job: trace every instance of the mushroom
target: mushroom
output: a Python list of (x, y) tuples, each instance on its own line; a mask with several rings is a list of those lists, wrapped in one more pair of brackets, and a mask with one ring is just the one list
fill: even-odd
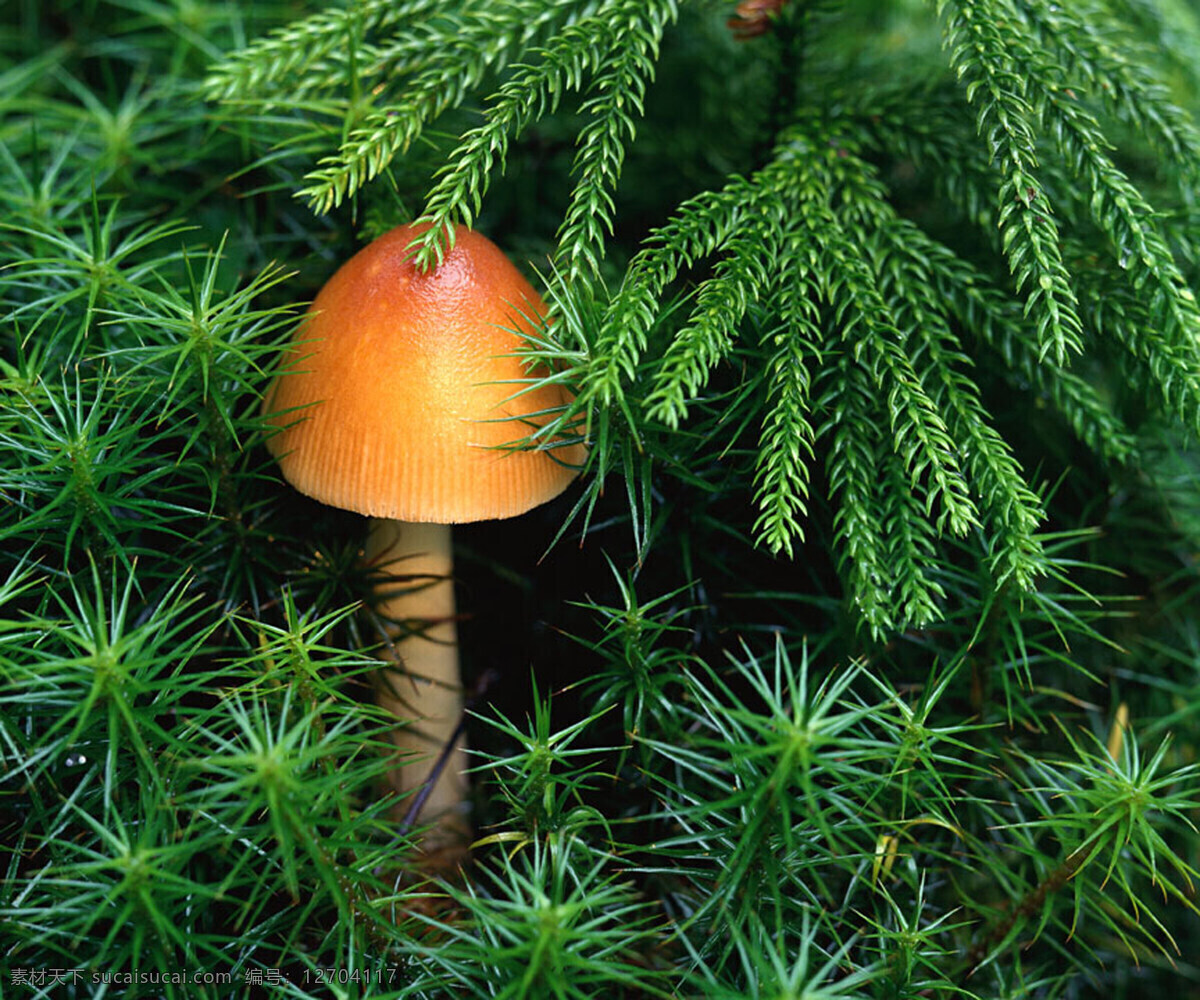
[[(369, 567), (389, 567), (373, 604), (391, 628), (390, 649), (399, 664), (382, 670), (377, 701), (405, 723), (394, 730), (393, 741), (406, 757), (391, 771), (391, 783), (399, 793), (427, 795), (419, 811), (434, 824), (423, 846), (428, 850), (465, 845), (471, 827), (465, 812), (466, 754), (457, 741), (463, 709), (456, 631), (450, 524), (514, 517), (559, 495), (575, 477), (586, 453), (581, 443), (560, 443), (552, 450), (512, 447), (572, 399), (568, 391), (551, 383), (520, 392), (529, 376), (517, 351), (546, 310), (543, 301), (507, 257), (488, 238), (458, 226), (453, 246), (435, 269), (423, 273), (408, 258), (410, 245), (427, 227), (405, 224), (378, 238), (346, 262), (320, 291), (290, 346), (298, 360), (279, 375), (266, 394), (264, 415), (279, 429), (267, 442), (285, 477), (297, 490), (324, 503), (372, 517), (363, 557)], [(432, 775), (415, 761), (448, 754)]]

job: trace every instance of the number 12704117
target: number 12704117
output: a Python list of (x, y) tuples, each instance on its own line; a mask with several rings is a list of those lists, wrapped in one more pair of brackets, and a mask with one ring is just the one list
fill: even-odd
[(395, 984), (399, 971), (394, 967), (389, 968), (355, 969), (339, 968), (324, 966), (316, 966), (304, 971), (304, 984), (348, 984), (352, 983), (368, 985), (373, 984)]

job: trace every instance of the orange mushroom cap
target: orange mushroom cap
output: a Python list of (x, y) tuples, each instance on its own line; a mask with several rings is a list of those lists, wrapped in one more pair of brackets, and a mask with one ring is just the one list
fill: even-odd
[(547, 307), (506, 256), (485, 237), (458, 226), (454, 246), (437, 268), (423, 274), (405, 257), (408, 246), (426, 227), (403, 225), (378, 238), (345, 263), (319, 292), (291, 347), (296, 359), (278, 376), (266, 395), (265, 414), (281, 430), (267, 440), (287, 479), (299, 491), (331, 505), (382, 518), (448, 524), (515, 516), (560, 494), (574, 478), (587, 453), (581, 443), (540, 450), (511, 448), (573, 398), (566, 389), (551, 385), (518, 395), (529, 376), (516, 352)]

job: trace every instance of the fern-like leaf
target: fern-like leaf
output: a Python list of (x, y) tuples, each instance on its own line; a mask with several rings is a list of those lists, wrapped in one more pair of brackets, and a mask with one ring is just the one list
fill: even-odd
[(977, 107), (979, 133), (987, 143), (1002, 179), (997, 190), (997, 218), (1003, 245), (1018, 291), (1027, 290), (1027, 311), (1037, 316), (1042, 354), (1062, 364), (1069, 354), (1083, 351), (1082, 332), (1075, 295), (1062, 259), (1061, 240), (1049, 195), (1040, 177), (1035, 126), (1036, 112), (1026, 95), (1029, 75), (1046, 70), (1045, 63), (1015, 26), (1020, 16), (1007, 0), (939, 0), (938, 10), (946, 20), (952, 66), (965, 81), (967, 96)]

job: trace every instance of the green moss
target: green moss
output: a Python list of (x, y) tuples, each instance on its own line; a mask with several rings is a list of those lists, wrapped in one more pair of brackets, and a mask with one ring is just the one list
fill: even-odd
[[(83, 0), (12, 4), (0, 20), (0, 969), (15, 996), (100, 996), (105, 975), (131, 997), (1131, 997), (1196, 990), (1197, 761), (1200, 750), (1199, 528), (1200, 312), (1197, 308), (1200, 23), (1179, 3), (1011, 0), (874, 3), (789, 0), (740, 41), (728, 25), (736, 6), (651, 0), (374, 0), (336, 5)], [(372, 702), (381, 625), (371, 613), (362, 519), (296, 495), (264, 447), (263, 396), (304, 305), (362, 239), (417, 216), (478, 225), (544, 289), (555, 318), (529, 340), (530, 379), (565, 383), (576, 397), (537, 437), (588, 437), (590, 461), (571, 492), (517, 520), (456, 531), (458, 594), (478, 842), (464, 872), (426, 877), (385, 787), (392, 722)], [(445, 249), (436, 225), (418, 250), (427, 266)]]

